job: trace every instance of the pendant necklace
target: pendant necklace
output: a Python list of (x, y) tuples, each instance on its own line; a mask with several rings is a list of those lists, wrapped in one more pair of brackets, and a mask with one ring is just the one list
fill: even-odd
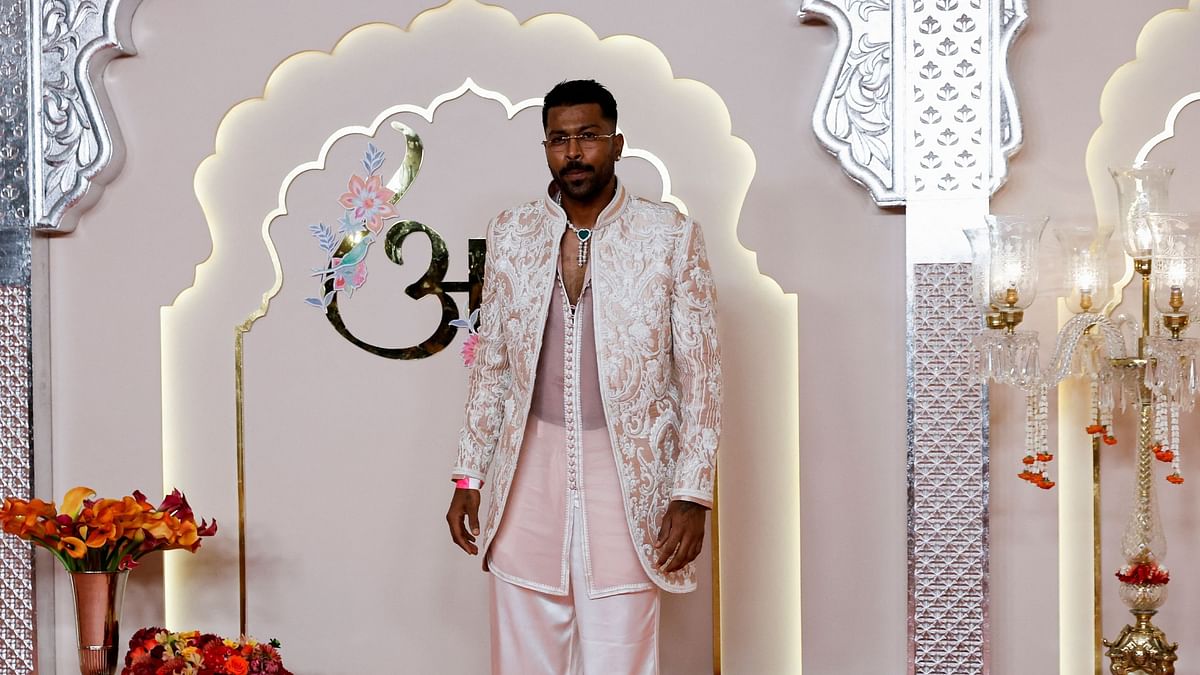
[[(588, 262), (588, 257), (589, 245), (592, 234), (592, 230), (588, 228), (577, 228), (567, 216), (566, 221), (567, 227), (575, 234), (579, 242), (577, 262), (579, 267), (585, 266)], [(556, 204), (561, 207), (562, 201), (561, 190), (555, 197)]]

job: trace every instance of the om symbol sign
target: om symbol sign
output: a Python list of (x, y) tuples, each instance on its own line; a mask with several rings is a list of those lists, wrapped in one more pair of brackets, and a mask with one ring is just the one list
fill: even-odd
[(440, 352), (452, 342), (458, 331), (449, 322), (460, 317), (460, 310), (451, 293), (468, 293), (468, 315), (480, 305), (487, 242), (482, 239), (470, 239), (468, 243), (468, 281), (445, 281), (449, 263), (448, 248), (442, 236), (432, 227), (413, 220), (401, 220), (393, 224), (383, 237), (385, 254), (396, 265), (404, 264), (401, 251), (403, 241), (413, 234), (422, 234), (430, 240), (431, 260), (424, 274), (404, 290), (405, 294), (416, 301), (431, 295), (441, 303), (441, 316), (438, 324), (430, 336), (415, 346), (387, 347), (371, 344), (357, 337), (345, 324), (338, 306), (339, 294), (349, 296), (366, 280), (365, 261), (366, 251), (382, 230), (382, 219), (395, 216), (394, 205), (403, 197), (419, 173), (423, 152), (423, 142), (411, 128), (394, 121), (391, 126), (406, 138), (406, 151), (402, 165), (385, 188), (380, 184), (377, 172), (383, 161), (383, 152), (370, 145), (363, 160), (368, 176), (366, 181), (355, 175), (341, 201), (347, 210), (340, 229), (345, 235), (339, 241), (325, 225), (309, 227), (329, 254), (328, 264), (313, 275), (322, 278), (322, 298), (308, 298), (308, 304), (324, 308), (328, 321), (347, 341), (368, 352), (390, 359), (423, 359)]

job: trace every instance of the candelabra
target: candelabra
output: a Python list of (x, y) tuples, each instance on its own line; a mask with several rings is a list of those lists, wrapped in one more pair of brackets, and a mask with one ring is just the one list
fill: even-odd
[(1062, 227), (1055, 231), (1066, 262), (1067, 306), (1075, 315), (1060, 329), (1048, 368), (1040, 369), (1038, 334), (1017, 329), (1036, 294), (1038, 246), (1048, 219), (990, 215), (985, 224), (965, 229), (973, 253), (973, 293), (987, 327), (975, 340), (982, 378), (1018, 387), (1027, 395), (1026, 445), (1019, 477), (1045, 490), (1055, 487), (1049, 468), (1054, 458), (1047, 441), (1047, 398), (1049, 390), (1071, 375), (1089, 382), (1092, 423), (1087, 428), (1095, 448), (1118, 443), (1112, 432), (1113, 410), (1131, 407), (1138, 413), (1134, 502), (1121, 540), (1125, 565), (1117, 572), (1121, 597), (1136, 619), (1112, 641), (1104, 640), (1112, 674), (1169, 675), (1175, 673), (1176, 648), (1150, 620), (1165, 600), (1169, 573), (1163, 564), (1167, 547), (1155, 500), (1154, 460), (1170, 464), (1169, 483), (1182, 484), (1179, 416), (1193, 407), (1197, 387), (1196, 358), (1200, 341), (1183, 337), (1200, 296), (1200, 215), (1167, 213), (1166, 202), (1171, 169), (1146, 163), (1110, 171), (1118, 188), (1121, 239), (1135, 271), (1131, 284), (1141, 283), (1141, 321), (1110, 316), (1106, 253), (1109, 235), (1094, 228)]

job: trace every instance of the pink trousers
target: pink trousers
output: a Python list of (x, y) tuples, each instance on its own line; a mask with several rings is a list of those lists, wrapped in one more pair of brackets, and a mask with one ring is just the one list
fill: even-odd
[(657, 588), (592, 599), (588, 597), (582, 551), (582, 532), (578, 525), (582, 520), (577, 512), (570, 547), (570, 589), (566, 596), (550, 595), (511, 584), (492, 575), (490, 581), (492, 675), (658, 675), (658, 650), (659, 596)]

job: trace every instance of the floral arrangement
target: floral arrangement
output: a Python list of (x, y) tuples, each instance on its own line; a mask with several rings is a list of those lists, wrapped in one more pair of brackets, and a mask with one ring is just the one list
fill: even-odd
[(1166, 585), (1169, 581), (1169, 571), (1164, 567), (1160, 567), (1156, 562), (1141, 562), (1143, 563), (1130, 564), (1123, 567), (1116, 573), (1117, 578), (1124, 583), (1138, 585)]
[(95, 493), (91, 488), (80, 486), (67, 492), (59, 510), (53, 502), (6, 498), (0, 508), (0, 529), (45, 548), (55, 555), (69, 572), (94, 571), (115, 572), (137, 567), (137, 560), (154, 551), (184, 549), (194, 552), (201, 546), (201, 538), (215, 535), (218, 523), (197, 522), (185, 496), (175, 489), (156, 509), (139, 490), (121, 499), (93, 499)]
[(197, 631), (174, 633), (162, 628), (152, 627), (139, 630), (132, 637), (121, 675), (242, 675), (255, 674), (292, 675), (284, 666), (278, 650), (281, 645), (273, 639), (268, 643), (260, 643), (252, 639), (228, 640), (212, 634), (202, 634)]

